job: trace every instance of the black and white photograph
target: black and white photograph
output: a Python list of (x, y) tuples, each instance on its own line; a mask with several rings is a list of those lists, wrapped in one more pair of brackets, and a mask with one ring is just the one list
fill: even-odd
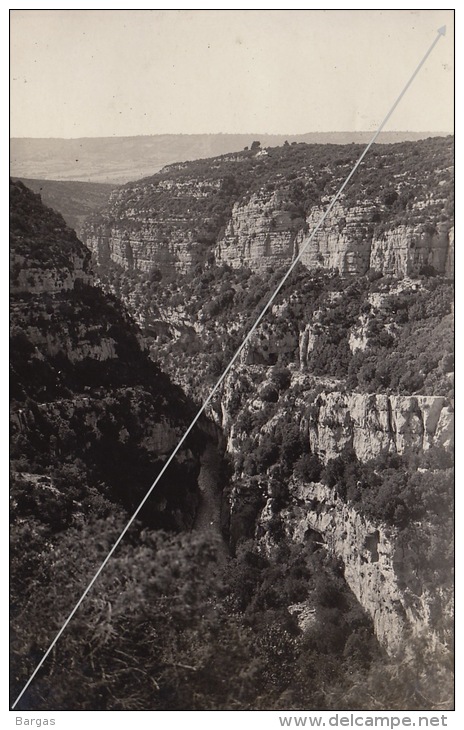
[(210, 9), (10, 9), (10, 53), (10, 711), (12, 724), (59, 724), (59, 713), (271, 712), (275, 728), (302, 724), (340, 726), (358, 713), (388, 720), (392, 711), (405, 725), (444, 726), (455, 705), (454, 572), (454, 9)]

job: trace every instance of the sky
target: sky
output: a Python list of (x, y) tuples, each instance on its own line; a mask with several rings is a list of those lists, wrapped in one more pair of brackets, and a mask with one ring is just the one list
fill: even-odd
[(447, 35), (440, 40), (385, 130), (453, 132), (453, 14), (451, 10), (11, 10), (10, 21), (10, 131), (12, 137), (85, 137), (163, 134), (242, 133), (300, 134), (317, 131), (375, 131), (434, 39), (440, 26), (447, 25)]

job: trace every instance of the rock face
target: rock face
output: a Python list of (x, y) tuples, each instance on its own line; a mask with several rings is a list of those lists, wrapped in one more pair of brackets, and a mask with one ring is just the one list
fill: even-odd
[[(408, 571), (408, 558), (399, 553), (396, 530), (381, 524), (375, 524), (359, 514), (351, 507), (340, 500), (334, 492), (325, 485), (293, 483), (291, 487), (292, 505), (281, 514), (286, 535), (292, 542), (303, 543), (308, 530), (315, 530), (321, 534), (331, 552), (343, 561), (345, 579), (360, 603), (372, 618), (377, 638), (392, 656), (406, 653), (414, 639), (425, 638), (431, 647), (443, 647), (451, 640), (438, 616), (434, 615), (432, 607), (437, 598), (427, 590), (416, 586), (409, 580), (405, 582), (405, 575)], [(440, 596), (449, 613), (447, 617), (451, 623), (450, 596)]]
[(69, 270), (63, 269), (46, 269), (39, 266), (30, 266), (26, 258), (13, 252), (10, 258), (10, 270), (12, 274), (11, 285), (12, 293), (27, 292), (33, 294), (62, 292), (74, 289), (76, 283), (92, 284), (92, 277), (89, 266), (90, 257), (88, 251), (82, 250), (82, 252), (71, 255), (69, 260), (70, 266)]
[[(340, 204), (336, 204), (329, 215), (308, 244), (302, 255), (301, 261), (309, 269), (321, 268), (338, 270), (341, 275), (357, 275), (364, 274), (370, 267), (371, 242), (374, 228), (372, 222), (374, 206), (370, 204), (348, 208)], [(311, 232), (316, 228), (324, 212), (324, 208), (315, 207), (310, 213), (306, 220), (307, 231)], [(300, 232), (298, 239), (299, 250), (303, 249), (307, 238)]]
[(103, 227), (97, 229), (85, 238), (87, 244), (94, 254), (95, 260), (98, 264), (103, 265), (110, 260), (128, 270), (136, 270), (148, 273), (155, 267), (164, 274), (174, 272), (184, 273), (192, 269), (194, 240), (189, 232), (176, 231), (170, 234), (169, 238), (165, 237), (156, 227), (145, 224), (143, 229), (136, 233), (123, 232), (114, 227), (109, 228)]
[[(130, 509), (141, 499), (190, 421), (194, 407), (149, 358), (135, 325), (117, 301), (93, 285), (88, 251), (58, 214), (42, 206), (40, 199), (19, 182), (11, 185), (12, 220), (10, 245), (13, 284), (11, 298), (12, 470), (19, 459), (20, 472), (57, 469), (61, 463), (74, 464), (84, 480), (100, 484), (115, 501)], [(181, 528), (192, 527), (199, 496), (197, 478), (206, 435), (196, 430), (191, 443), (180, 451), (173, 465), (173, 484), (161, 483), (143, 518), (158, 526)]]
[(308, 425), (310, 447), (324, 462), (336, 457), (347, 447), (353, 448), (359, 460), (364, 461), (376, 457), (382, 452), (394, 452), (399, 453), (426, 451), (433, 446), (442, 446), (449, 450), (453, 448), (453, 427), (454, 415), (451, 403), (443, 396), (390, 396), (379, 394), (365, 394), (332, 392), (320, 394), (311, 409)]
[[(58, 459), (64, 454), (62, 439), (59, 432), (67, 424), (80, 422), (88, 440), (84, 447), (84, 452), (95, 441), (104, 444), (105, 438), (103, 424), (108, 406), (116, 405), (117, 399), (113, 398), (112, 402), (106, 401), (99, 403), (91, 396), (76, 395), (70, 398), (47, 402), (16, 410), (12, 414), (13, 433), (20, 432), (24, 438), (34, 438), (34, 433), (44, 424), (56, 424), (58, 430), (50, 437), (50, 455)], [(137, 429), (140, 433), (139, 448), (152, 458), (167, 458), (177, 442), (181, 434), (175, 423), (165, 414), (157, 414), (153, 408), (149, 409), (149, 418), (144, 414), (135, 391), (129, 391), (127, 416), (137, 421)], [(115, 431), (115, 445), (121, 446), (129, 441), (131, 434), (122, 420), (117, 429), (117, 421), (114, 421)], [(194, 463), (193, 453), (185, 450), (180, 458)]]
[[(400, 277), (416, 274), (426, 267), (432, 267), (438, 273), (451, 275), (453, 262), (452, 196), (452, 159), (451, 140), (432, 140), (377, 148), (357, 172), (356, 182), (352, 182), (321, 226), (315, 231), (332, 197), (341, 185), (359, 155), (357, 148), (317, 148), (301, 145), (244, 153), (166, 167), (154, 177), (129, 184), (114, 192), (106, 209), (89, 220), (84, 232), (84, 240), (92, 251), (96, 261), (103, 265), (110, 260), (125, 268), (149, 272), (154, 266), (167, 274), (188, 272), (210, 261), (238, 268), (246, 266), (255, 271), (263, 271), (290, 263), (303, 248), (302, 263), (309, 269), (337, 269), (342, 276), (364, 274), (370, 269)], [(308, 234), (315, 233), (307, 244)]]
[(439, 224), (436, 230), (432, 227), (400, 225), (378, 234), (373, 219), (376, 209), (372, 204), (360, 205), (348, 208), (338, 202), (308, 244), (308, 236), (316, 228), (324, 213), (324, 207), (314, 207), (304, 222), (300, 217), (292, 218), (288, 212), (280, 213), (275, 194), (271, 199), (256, 195), (248, 203), (235, 205), (224, 235), (214, 251), (217, 264), (226, 263), (236, 268), (248, 266), (255, 271), (262, 271), (274, 266), (289, 264), (301, 250), (301, 262), (310, 270), (319, 268), (336, 270), (343, 276), (364, 274), (370, 269), (398, 277), (416, 275), (426, 266), (432, 266), (436, 272), (450, 276), (452, 271), (454, 232), (445, 224)]
[(247, 365), (261, 365), (259, 364), (271, 365), (276, 363), (279, 356), (283, 354), (291, 357), (294, 353), (298, 346), (298, 338), (296, 334), (289, 329), (286, 331), (280, 331), (277, 335), (267, 323), (263, 323), (253, 334), (245, 348), (242, 354), (242, 361)]
[(399, 277), (418, 274), (423, 267), (428, 266), (433, 267), (436, 272), (451, 276), (453, 255), (454, 233), (447, 224), (438, 224), (436, 228), (432, 227), (417, 226), (411, 227), (402, 225), (385, 232), (379, 237), (373, 236), (370, 248), (370, 268)]
[[(191, 177), (186, 180), (178, 180), (175, 175), (170, 178), (165, 176), (147, 183), (141, 182), (128, 185), (113, 192), (107, 209), (90, 221), (84, 230), (83, 239), (92, 252), (97, 263), (104, 266), (110, 260), (125, 269), (150, 272), (154, 267), (164, 274), (176, 272), (183, 273), (191, 270), (198, 261), (198, 251), (212, 217), (207, 211), (209, 198), (214, 198), (220, 186), (220, 181)], [(176, 171), (178, 166), (172, 166)]]
[(10, 288), (12, 293), (49, 294), (72, 290), (78, 284), (92, 284), (92, 275), (90, 265), (90, 253), (78, 239), (74, 231), (67, 227), (61, 217), (52, 210), (43, 206), (39, 195), (35, 195), (19, 182), (10, 184), (11, 209), (10, 216)]
[(290, 262), (297, 253), (297, 234), (304, 221), (299, 217), (292, 216), (289, 212), (281, 209), (282, 196), (275, 193), (270, 196), (262, 193), (253, 195), (246, 204), (235, 204), (223, 238), (218, 243), (214, 252), (217, 265), (227, 264), (235, 268), (248, 266), (255, 271), (261, 271)]
[[(276, 501), (273, 483), (276, 474), (271, 467), (264, 476), (260, 474), (255, 479), (239, 474), (230, 499), (230, 532), (232, 541), (239, 539), (241, 530), (255, 538), (269, 555), (282, 539), (294, 544), (304, 544), (313, 530), (319, 533), (327, 549), (342, 562), (345, 579), (359, 602), (372, 618), (377, 638), (392, 656), (413, 652), (416, 640), (426, 640), (431, 650), (442, 652), (452, 640), (449, 634), (452, 623), (452, 590), (442, 586), (434, 590), (416, 570), (423, 560), (416, 544), (405, 544), (398, 528), (365, 516), (359, 508), (342, 500), (334, 490), (322, 483), (306, 481), (294, 475), (284, 481), (284, 491), (288, 490), (285, 507), (281, 508)], [(301, 436), (309, 442), (310, 451), (324, 463), (339, 456), (347, 448), (353, 449), (359, 461), (365, 462), (387, 452), (402, 454), (419, 454), (437, 446), (449, 451), (453, 448), (453, 405), (446, 396), (400, 396), (333, 391), (320, 391), (308, 405), (301, 394), (293, 401), (286, 390), (287, 400), (262, 427), (257, 436), (254, 449), (269, 443), (265, 433), (273, 434), (280, 418), (291, 413), (291, 420), (286, 419), (287, 429), (297, 424)], [(253, 453), (248, 436), (254, 420), (266, 406), (259, 396), (267, 381), (261, 384), (263, 366), (251, 365), (243, 373), (230, 375), (221, 399), (222, 425), (228, 438), (227, 448), (232, 458), (241, 458), (246, 451)], [(233, 416), (237, 411), (237, 392), (249, 392), (248, 418)], [(293, 381), (305, 378), (293, 369)], [(250, 389), (247, 378), (256, 383), (256, 391)], [(246, 513), (240, 510), (243, 504), (247, 505)]]

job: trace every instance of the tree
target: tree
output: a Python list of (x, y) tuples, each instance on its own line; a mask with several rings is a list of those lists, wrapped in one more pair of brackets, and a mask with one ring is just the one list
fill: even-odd
[(392, 188), (390, 188), (384, 192), (383, 196), (383, 200), (384, 204), (390, 207), (395, 203), (398, 198), (399, 197), (397, 191)]
[(157, 283), (161, 281), (163, 277), (162, 273), (159, 268), (155, 267), (153, 267), (150, 272), (149, 279), (151, 283)]

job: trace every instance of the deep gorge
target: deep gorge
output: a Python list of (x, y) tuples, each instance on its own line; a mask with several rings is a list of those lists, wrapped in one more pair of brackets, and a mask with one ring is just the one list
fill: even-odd
[[(363, 707), (406, 709), (430, 709), (451, 705), (452, 591), (452, 524), (453, 374), (451, 140), (446, 138), (374, 148), (371, 160), (318, 236), (160, 484), (99, 587), (71, 629), (56, 660), (63, 671), (63, 685), (57, 692), (45, 671), (30, 697), (31, 709), (250, 709)], [(12, 422), (15, 679), (18, 683), (44, 648), (54, 626), (140, 500), (291, 261), (356, 151), (350, 147), (291, 145), (167, 167), (157, 175), (116, 189), (106, 207), (85, 222), (82, 244), (61, 218), (18, 182), (12, 186)], [(24, 539), (34, 546), (26, 563), (21, 558)], [(138, 678), (129, 672), (127, 655), (140, 667)]]

